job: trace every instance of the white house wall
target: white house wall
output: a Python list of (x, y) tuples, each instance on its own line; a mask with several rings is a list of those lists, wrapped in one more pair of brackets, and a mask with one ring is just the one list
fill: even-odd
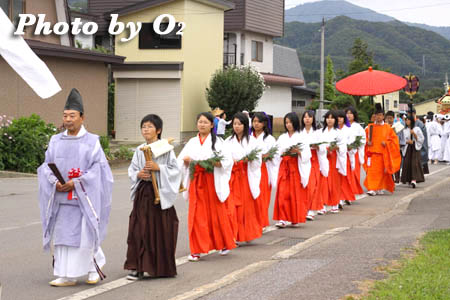
[[(245, 65), (250, 63), (253, 66), (260, 72), (269, 73), (273, 73), (273, 38), (269, 36), (248, 32), (244, 32), (243, 45), (241, 46), (241, 50), (244, 54), (244, 60), (243, 64)], [(252, 41), (258, 41), (263, 43), (263, 61), (259, 62), (251, 61), (252, 49)]]
[(279, 118), (283, 117), (288, 113), (292, 111), (292, 92), (290, 86), (270, 86), (264, 93), (259, 101), (255, 111), (263, 111), (270, 115), (273, 115), (274, 118)]

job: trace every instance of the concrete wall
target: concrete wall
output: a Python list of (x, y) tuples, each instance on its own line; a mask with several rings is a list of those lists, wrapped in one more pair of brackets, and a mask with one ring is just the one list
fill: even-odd
[(416, 109), (416, 114), (419, 115), (425, 115), (430, 111), (434, 112), (432, 113), (437, 113), (438, 111), (438, 104), (434, 101), (430, 101), (422, 103), (414, 104), (414, 108)]
[(292, 101), (292, 94), (290, 86), (277, 86), (273, 85), (265, 91), (263, 95), (259, 101), (255, 111), (263, 111), (271, 115), (275, 118), (282, 118), (288, 113), (292, 111), (291, 103)]
[(106, 135), (107, 129), (107, 105), (108, 79), (107, 68), (104, 63), (88, 62), (64, 58), (64, 59), (49, 57), (41, 57), (55, 76), (63, 90), (51, 98), (44, 100), (37, 96), (32, 90), (12, 69), (1, 57), (0, 60), (0, 102), (0, 115), (5, 114), (10, 117), (15, 117), (28, 116), (34, 113), (40, 115), (46, 122), (50, 122), (58, 126), (62, 125), (62, 121), (63, 109), (68, 95), (72, 88), (77, 88), (80, 92), (83, 98), (86, 118), (85, 123), (88, 130), (99, 135)]
[[(46, 14), (45, 20), (51, 23), (52, 25), (58, 22), (58, 18), (57, 17), (55, 0), (40, 0), (38, 1), (26, 1), (25, 9), (27, 14), (32, 14), (36, 16), (36, 18), (38, 14)], [(43, 35), (35, 35), (33, 34), (35, 30), (35, 26), (26, 28), (24, 38), (29, 39), (38, 40), (44, 42), (56, 44), (61, 44), (60, 36), (52, 34), (47, 36)]]

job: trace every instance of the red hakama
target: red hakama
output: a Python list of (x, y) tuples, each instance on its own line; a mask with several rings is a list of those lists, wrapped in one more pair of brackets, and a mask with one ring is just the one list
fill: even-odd
[(269, 226), (269, 210), (271, 195), (271, 186), (269, 182), (267, 166), (265, 162), (262, 162), (261, 171), (260, 191), (260, 195), (256, 201), (259, 213), (259, 221), (262, 228)]
[(190, 248), (192, 254), (207, 253), (211, 250), (234, 249), (236, 246), (233, 233), (232, 222), (229, 216), (225, 203), (220, 202), (217, 196), (214, 186), (214, 174), (206, 172), (205, 169), (197, 165), (195, 168), (194, 178), (191, 182), (189, 188), (189, 207), (188, 228)]
[(283, 156), (281, 161), (278, 178), (276, 197), (275, 201), (273, 219), (276, 220), (288, 221), (294, 224), (306, 222), (307, 208), (307, 201), (308, 197), (307, 190), (302, 186), (300, 174), (298, 168), (298, 156), (294, 157), (290, 156)]

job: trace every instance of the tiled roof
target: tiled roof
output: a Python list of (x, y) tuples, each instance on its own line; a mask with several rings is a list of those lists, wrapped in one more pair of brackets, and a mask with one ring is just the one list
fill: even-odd
[(140, 2), (145, 2), (145, 0), (89, 0), (89, 14), (91, 15), (98, 16), (96, 21), (99, 26), (98, 34), (102, 34), (107, 32), (110, 20), (105, 18), (104, 15), (105, 13), (139, 3)]
[(299, 79), (304, 81), (304, 77), (296, 49), (286, 47), (274, 44), (273, 49), (273, 73), (278, 75), (290, 77)]

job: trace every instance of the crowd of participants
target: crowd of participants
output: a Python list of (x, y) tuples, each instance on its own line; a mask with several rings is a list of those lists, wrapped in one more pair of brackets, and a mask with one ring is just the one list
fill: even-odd
[[(193, 262), (201, 260), (201, 255), (216, 249), (222, 257), (235, 248), (259, 238), (269, 223), (269, 209), (274, 191), (273, 218), (278, 228), (293, 227), (329, 213), (336, 214), (347, 205), (351, 205), (364, 190), (360, 183), (363, 168), (365, 172), (364, 186), (368, 195), (373, 196), (395, 191), (395, 180), (414, 187), (424, 180), (424, 173), (428, 173), (428, 155), (434, 164), (441, 159), (448, 161), (448, 152), (440, 154), (443, 149), (449, 150), (448, 123), (439, 124), (445, 117), (437, 115), (426, 125), (416, 117), (414, 112), (406, 116), (396, 116), (391, 112), (385, 113), (378, 104), (370, 124), (363, 128), (359, 122), (357, 111), (351, 107), (341, 111), (329, 111), (318, 121), (314, 111), (307, 110), (300, 116), (293, 112), (286, 114), (283, 119), (284, 132), (277, 139), (271, 135), (272, 125), (268, 116), (262, 112), (255, 112), (250, 119), (248, 112), (238, 112), (228, 122), (224, 113), (216, 111), (216, 117), (210, 112), (200, 113), (196, 119), (198, 133), (186, 143), (177, 158), (172, 147), (156, 155), (141, 150), (162, 140), (163, 120), (153, 113), (142, 118), (140, 129), (145, 142), (137, 147), (128, 170), (131, 181), (131, 198), (133, 205), (129, 220), (126, 257), (123, 269), (132, 271), (126, 278), (134, 280), (150, 277), (173, 277), (177, 275), (175, 256), (179, 223), (174, 204), (180, 192), (188, 202), (188, 230), (190, 254), (188, 259)], [(44, 249), (49, 249), (52, 238), (54, 246), (54, 275), (59, 277), (49, 283), (54, 286), (70, 286), (76, 284), (76, 278), (88, 274), (87, 284), (96, 284), (104, 275), (101, 270), (106, 260), (99, 244), (105, 237), (111, 203), (112, 175), (97, 137), (87, 132), (83, 126), (83, 108), (81, 95), (74, 89), (69, 96), (64, 111), (65, 132), (54, 136), (46, 153), (46, 162), (39, 168), (40, 204), (44, 233), (43, 237)], [(68, 183), (49, 165), (54, 161), (64, 174), (69, 173)], [(231, 135), (224, 139), (226, 126), (231, 123)]]
[[(177, 157), (172, 153), (166, 167), (151, 167), (137, 156), (141, 154), (137, 150), (130, 171), (136, 193), (132, 215), (139, 219), (138, 202), (154, 203), (152, 192), (143, 193), (143, 187), (152, 188), (147, 175), (149, 170), (159, 170), (161, 189), (169, 190), (162, 183), (170, 184), (173, 198), (168, 206), (172, 213), (166, 213), (167, 207), (152, 211), (159, 216), (146, 216), (142, 221), (130, 220), (127, 262), (124, 268), (133, 271), (127, 278), (132, 280), (142, 278), (146, 273), (153, 277), (175, 276), (175, 250), (178, 221), (173, 205), (179, 186), (179, 179), (184, 190), (183, 197), (189, 202), (188, 225), (190, 261), (199, 261), (202, 255), (216, 249), (220, 255), (226, 255), (233, 249), (260, 237), (270, 222), (269, 213), (272, 191), (275, 191), (273, 218), (278, 228), (293, 227), (327, 214), (337, 214), (347, 205), (351, 205), (364, 191), (360, 183), (363, 168), (366, 174), (364, 184), (368, 195), (375, 196), (387, 192), (394, 193), (396, 176), (398, 180), (413, 187), (425, 180), (420, 152), (425, 142), (414, 113), (397, 122), (390, 111), (385, 115), (381, 107), (377, 106), (371, 123), (363, 128), (359, 122), (357, 111), (351, 107), (341, 111), (328, 111), (321, 120), (316, 120), (316, 112), (308, 110), (300, 116), (293, 112), (286, 114), (283, 120), (284, 132), (277, 139), (271, 135), (272, 125), (268, 116), (262, 112), (253, 113), (251, 119), (248, 112), (238, 112), (228, 122), (223, 111), (205, 112), (198, 115), (196, 120), (198, 133), (188, 141)], [(155, 232), (149, 235), (163, 237), (162, 241), (151, 239), (159, 246), (143, 255), (136, 246), (143, 237), (132, 240), (140, 222), (153, 223), (145, 227)], [(156, 135), (161, 133), (163, 123), (144, 118), (141, 125), (146, 144), (157, 140)], [(173, 266), (171, 272), (158, 272), (161, 264)], [(224, 139), (225, 129), (230, 123), (231, 135)], [(153, 261), (153, 265), (142, 267), (142, 261)], [(170, 172), (175, 176), (178, 171), (180, 177), (169, 178)], [(164, 220), (160, 225), (154, 219)], [(172, 166), (172, 170), (168, 171), (167, 165)]]

